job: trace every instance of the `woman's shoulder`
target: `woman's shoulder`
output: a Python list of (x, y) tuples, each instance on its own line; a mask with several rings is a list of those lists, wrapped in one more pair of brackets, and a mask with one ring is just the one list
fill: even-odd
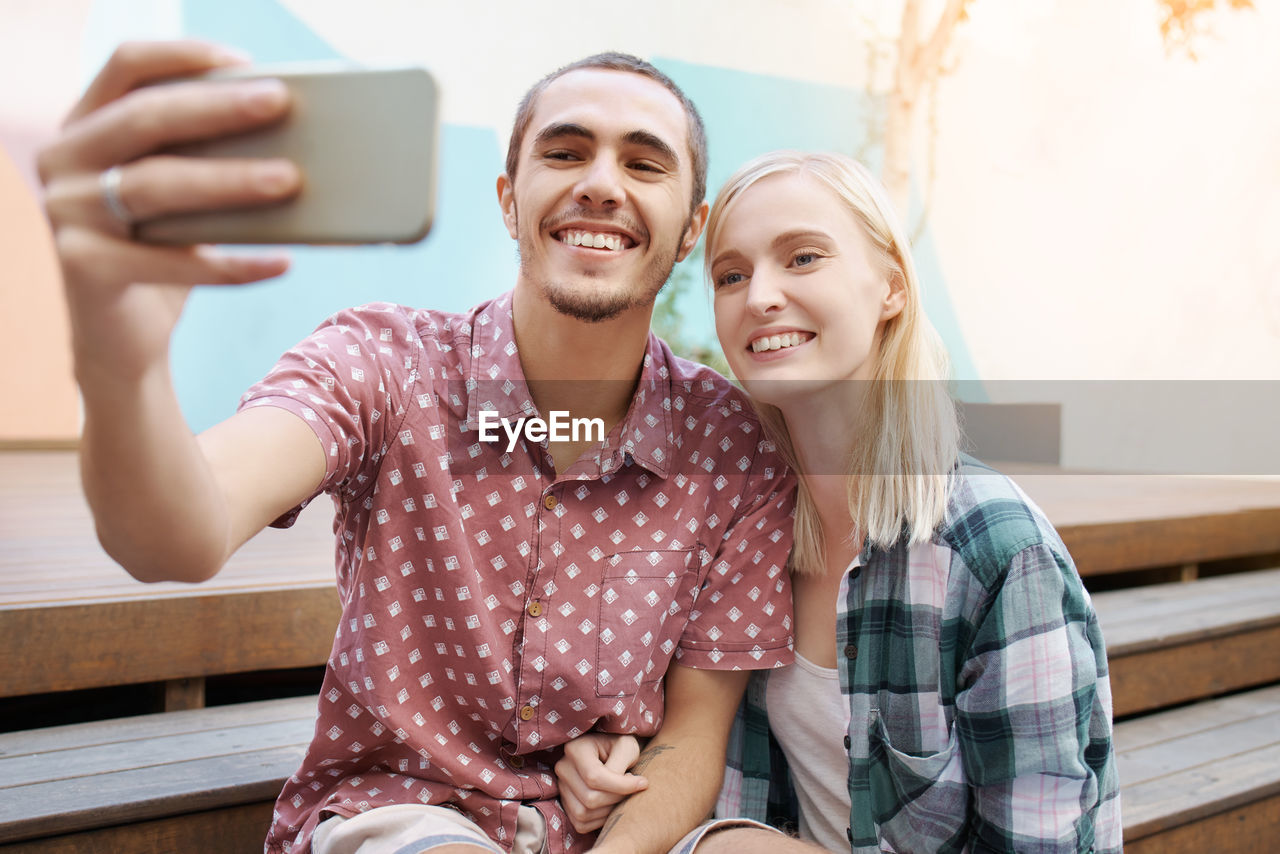
[(1049, 554), (1064, 567), (1071, 565), (1066, 549), (1056, 531), (1043, 512), (1012, 479), (986, 464), (962, 454), (952, 475), (945, 519), (933, 541), (951, 549), (988, 589), (997, 586), (1016, 557), (1027, 549), (1037, 548)]

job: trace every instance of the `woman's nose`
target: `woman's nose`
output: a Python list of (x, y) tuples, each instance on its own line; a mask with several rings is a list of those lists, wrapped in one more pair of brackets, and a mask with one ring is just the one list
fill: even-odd
[(779, 310), (785, 306), (787, 299), (784, 285), (777, 276), (765, 270), (757, 269), (748, 283), (747, 308), (751, 313), (762, 316)]

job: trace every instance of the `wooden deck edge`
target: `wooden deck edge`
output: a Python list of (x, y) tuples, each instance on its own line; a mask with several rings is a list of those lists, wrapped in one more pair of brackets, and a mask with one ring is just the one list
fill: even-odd
[(274, 804), (274, 796), (268, 800), (220, 809), (189, 813), (155, 820), (61, 834), (0, 845), (0, 854), (118, 854), (122, 852), (174, 852), (197, 851), (203, 854), (241, 854), (261, 849), (270, 825)]
[[(0, 671), (0, 697), (5, 697), (273, 669), (325, 665), (330, 655), (334, 632), (341, 615), (341, 604), (333, 586), (319, 584), (298, 588), (277, 588), (242, 595), (196, 591), (194, 595), (153, 599), (130, 599), (107, 603), (30, 607), (5, 612), (6, 629), (38, 649), (75, 649), (83, 653), (55, 668), (39, 656), (16, 659)], [(273, 647), (261, 648), (255, 641), (274, 632), (284, 640)], [(117, 628), (122, 625), (135, 626), (137, 630), (123, 635)], [(190, 626), (201, 626), (200, 634), (191, 634)]]
[[(1270, 616), (1257, 618), (1243, 622), (1223, 625), (1125, 643), (1107, 644), (1108, 660), (1180, 647), (1191, 646), (1199, 642), (1209, 641), (1227, 637), (1280, 628), (1280, 612)], [(1106, 631), (1104, 626), (1103, 633), (1105, 641)]]
[[(1212, 851), (1222, 854), (1255, 854), (1274, 842), (1280, 830), (1280, 793), (1272, 792), (1245, 799), (1230, 805), (1220, 804), (1218, 809), (1189, 811), (1178, 816), (1178, 821), (1157, 825), (1153, 822), (1124, 826), (1123, 840), (1127, 854), (1177, 854)], [(1241, 825), (1250, 825), (1247, 834), (1241, 833)], [(1123, 791), (1121, 808), (1123, 816)]]
[(1119, 717), (1155, 711), (1190, 701), (1207, 699), (1230, 692), (1262, 686), (1280, 680), (1280, 659), (1267, 654), (1280, 643), (1280, 624), (1274, 626), (1126, 656), (1108, 656), (1114, 716)]
[(1241, 809), (1260, 802), (1280, 798), (1280, 776), (1266, 784), (1226, 794), (1193, 807), (1171, 814), (1164, 814), (1131, 823), (1125, 819), (1123, 780), (1121, 784), (1121, 809), (1125, 843), (1173, 830), (1182, 826), (1204, 821), (1219, 815)]
[[(118, 799), (88, 798), (85, 806), (43, 813), (22, 812), (0, 822), (0, 844), (91, 830), (96, 828), (164, 819), (189, 813), (223, 809), (276, 799), (290, 775), (295, 771), (305, 751), (303, 746), (254, 752), (261, 758), (245, 761), (247, 753), (233, 758), (233, 764), (243, 765), (261, 761), (260, 773), (246, 773), (240, 780), (207, 788), (197, 788), (201, 776), (199, 767), (180, 770), (190, 786), (172, 786), (162, 793), (146, 795), (121, 791)], [(187, 764), (194, 766), (211, 765), (215, 760), (202, 760)], [(104, 784), (104, 792), (112, 791), (111, 784)]]

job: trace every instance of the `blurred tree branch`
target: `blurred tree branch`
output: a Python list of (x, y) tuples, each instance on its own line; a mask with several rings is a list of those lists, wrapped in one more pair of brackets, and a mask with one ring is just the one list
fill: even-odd
[(1194, 41), (1206, 33), (1205, 19), (1208, 14), (1221, 10), (1241, 10), (1254, 8), (1253, 0), (1157, 0), (1161, 14), (1160, 31), (1167, 51), (1171, 53), (1183, 52), (1194, 62), (1197, 58), (1194, 49)]

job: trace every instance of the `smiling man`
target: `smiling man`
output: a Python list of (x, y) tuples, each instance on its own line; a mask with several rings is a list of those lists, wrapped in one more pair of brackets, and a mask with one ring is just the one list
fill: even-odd
[[(268, 853), (544, 851), (663, 851), (706, 815), (720, 785), (726, 735), (749, 671), (791, 661), (790, 592), (785, 572), (793, 483), (738, 392), (712, 371), (676, 358), (648, 328), (654, 300), (676, 261), (691, 252), (704, 225), (706, 157), (701, 119), (679, 88), (645, 62), (616, 53), (591, 57), (546, 77), (523, 99), (497, 191), (504, 221), (520, 249), (515, 289), (460, 315), (379, 303), (340, 312), (285, 355), (230, 419), (196, 437), (182, 419), (169, 377), (167, 343), (192, 283), (257, 281), (283, 272), (281, 258), (148, 246), (130, 239), (134, 221), (168, 213), (270, 203), (297, 192), (300, 177), (289, 162), (212, 162), (157, 154), (176, 139), (233, 133), (276, 120), (288, 109), (288, 91), (271, 83), (181, 84), (138, 91), (139, 84), (231, 64), (235, 58), (207, 44), (124, 45), (96, 78), (40, 164), (67, 285), (77, 372), (86, 406), (81, 465), (102, 544), (137, 578), (200, 581), (216, 573), (235, 549), (268, 524), (288, 525), (301, 507), (323, 492), (335, 501), (338, 591), (344, 608), (319, 699), (316, 738), (277, 802)], [(619, 809), (598, 841), (572, 831), (552, 771), (565, 742), (592, 730), (652, 737), (641, 764), (652, 784)], [(519, 442), (487, 441), (483, 425), (520, 423)], [(584, 435), (532, 429), (566, 419), (601, 427)]]

